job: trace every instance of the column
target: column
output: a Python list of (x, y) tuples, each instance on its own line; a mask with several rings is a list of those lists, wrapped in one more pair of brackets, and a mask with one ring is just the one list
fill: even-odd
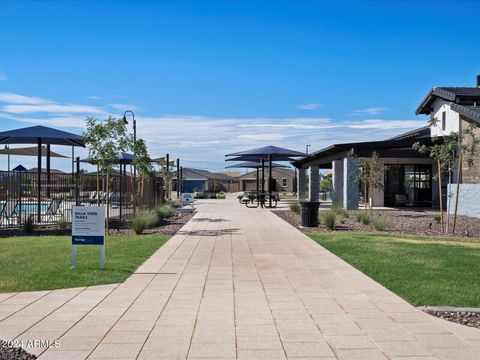
[(312, 202), (318, 202), (319, 200), (320, 183), (319, 172), (319, 166), (310, 166), (310, 172), (309, 193), (309, 201)]
[(359, 203), (359, 184), (353, 180), (351, 174), (358, 172), (358, 162), (355, 158), (351, 157), (345, 157), (344, 160), (344, 164), (343, 168), (344, 172), (343, 179), (343, 202), (345, 210), (357, 210)]
[(343, 160), (333, 160), (332, 163), (332, 191), (331, 196), (332, 200), (332, 204), (336, 203), (343, 204)]
[(298, 169), (297, 184), (297, 198), (300, 202), (301, 201), (305, 200), (306, 194), (306, 169), (300, 168)]

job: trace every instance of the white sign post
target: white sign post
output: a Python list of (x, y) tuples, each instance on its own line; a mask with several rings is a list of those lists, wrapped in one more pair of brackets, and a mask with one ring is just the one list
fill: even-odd
[(72, 269), (75, 269), (76, 265), (76, 245), (100, 245), (100, 269), (104, 270), (105, 262), (105, 206), (72, 206)]

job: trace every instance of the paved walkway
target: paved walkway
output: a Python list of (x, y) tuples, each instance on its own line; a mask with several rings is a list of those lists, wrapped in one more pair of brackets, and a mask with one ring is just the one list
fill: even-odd
[(248, 209), (232, 199), (203, 202), (194, 218), (130, 277), (125, 283), (112, 285), (39, 292), (0, 295), (0, 339), (59, 340), (60, 347), (38, 344), (26, 350), (39, 354), (41, 359), (186, 359), (348, 359), (353, 360), (406, 359), (480, 359), (480, 330), (460, 326), (424, 314), (324, 249), (269, 211), (262, 209)]

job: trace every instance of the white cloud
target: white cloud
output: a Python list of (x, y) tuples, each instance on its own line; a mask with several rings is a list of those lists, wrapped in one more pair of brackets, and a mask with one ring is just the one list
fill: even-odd
[(97, 114), (102, 114), (106, 112), (104, 110), (97, 107), (86, 105), (71, 104), (63, 105), (55, 104), (33, 105), (25, 105), (7, 105), (3, 106), (2, 111), (10, 113), (20, 114), (29, 113), (74, 113)]
[[(215, 170), (222, 170), (226, 166), (224, 154), (256, 147), (273, 144), (301, 151), (305, 150), (305, 144), (311, 144), (310, 150), (314, 151), (332, 144), (385, 139), (405, 131), (424, 126), (425, 120), (407, 119), (355, 119), (333, 119), (322, 117), (286, 117), (282, 118), (256, 117), (247, 118), (168, 114), (157, 116), (148, 116), (139, 111), (136, 115), (138, 136), (146, 140), (151, 156), (158, 157), (170, 153), (171, 157), (183, 159), (189, 166)], [(46, 125), (66, 129), (80, 134), (84, 131), (86, 115), (94, 115), (101, 119), (107, 116), (106, 109), (115, 110), (110, 105), (92, 106), (77, 104), (58, 104), (46, 99), (29, 97), (10, 93), (0, 93), (0, 102), (7, 103), (0, 110), (0, 121), (8, 120), (22, 123)], [(120, 104), (122, 112), (129, 104)], [(132, 131), (131, 124), (127, 128)]]
[(132, 104), (124, 104), (118, 103), (114, 103), (112, 104), (107, 104), (108, 107), (121, 111), (123, 111), (122, 112), (127, 110), (136, 111), (138, 110), (138, 107)]
[(1, 93), (0, 94), (0, 102), (11, 104), (24, 104), (35, 105), (48, 104), (52, 104), (53, 102), (49, 100), (37, 97), (31, 97), (13, 93), (3, 92)]
[(100, 97), (91, 95), (92, 96), (87, 96), (87, 99), (94, 100), (98, 100), (102, 99)]
[(306, 104), (300, 104), (295, 106), (299, 109), (306, 110), (313, 110), (317, 109), (322, 106), (322, 104), (316, 103), (308, 103)]
[(278, 134), (274, 134), (267, 133), (263, 134), (247, 134), (239, 135), (238, 137), (239, 139), (243, 139), (259, 141), (276, 141), (281, 140), (286, 137), (284, 136), (286, 135)]
[(376, 115), (382, 113), (388, 109), (389, 108), (381, 107), (371, 107), (363, 109), (356, 110), (353, 112), (357, 114), (361, 114)]
[(6, 73), (0, 72), (0, 81), (4, 81), (8, 80), (8, 77), (4, 74)]

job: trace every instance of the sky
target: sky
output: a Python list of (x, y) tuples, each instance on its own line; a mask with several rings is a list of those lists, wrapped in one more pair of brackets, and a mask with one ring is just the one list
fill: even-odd
[[(480, 2), (418, 1), (329, 2), (325, 1), (231, 1), (52, 1), (0, 1), (0, 131), (41, 124), (80, 134), (84, 131), (84, 120), (89, 115), (101, 120), (109, 116), (120, 117), (125, 110), (133, 110), (137, 120), (138, 136), (144, 138), (153, 157), (169, 153), (171, 158), (180, 158), (184, 166), (220, 171), (225, 167), (224, 154), (267, 145), (283, 146), (303, 152), (307, 143), (313, 152), (334, 143), (377, 140), (426, 125), (425, 117), (415, 115), (415, 109), (432, 86), (475, 86), (475, 76), (480, 73), (478, 17)], [(35, 166), (36, 159), (12, 156), (12, 165)], [(70, 170), (69, 160), (52, 159), (52, 167)], [(55, 146), (54, 151), (69, 155), (70, 149)], [(0, 169), (7, 169), (6, 156), (1, 156)], [(86, 150), (79, 150), (76, 155), (87, 156)]]

